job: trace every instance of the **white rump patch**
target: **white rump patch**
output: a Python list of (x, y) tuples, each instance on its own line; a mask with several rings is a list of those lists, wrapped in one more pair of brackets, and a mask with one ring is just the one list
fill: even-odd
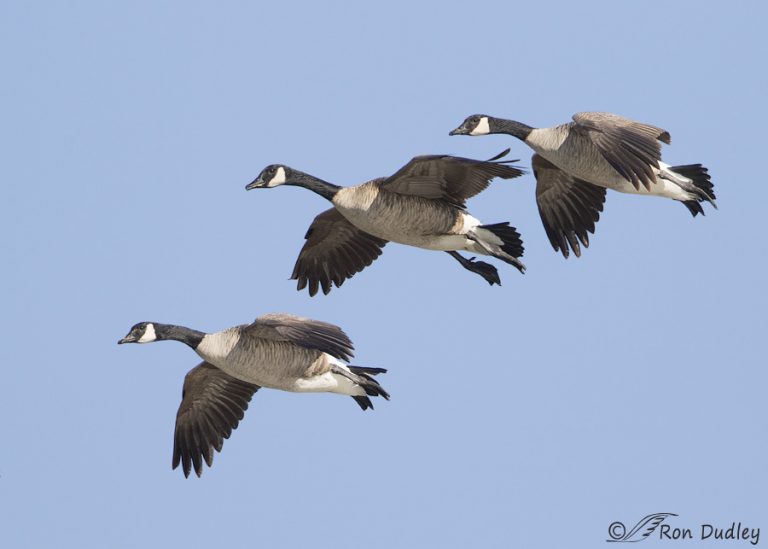
[(664, 178), (672, 181), (681, 185), (692, 183), (692, 180), (675, 172), (670, 169), (671, 167), (670, 165), (660, 161), (659, 164), (660, 169), (659, 171), (659, 175)]
[(338, 386), (338, 382), (334, 374), (327, 372), (323, 374), (309, 378), (297, 378), (294, 384), (296, 392), (335, 392), (335, 390)]
[(476, 127), (472, 131), (471, 129), (470, 135), (476, 136), (479, 135), (486, 135), (490, 133), (489, 122), (487, 116), (482, 116), (480, 120)]
[(141, 337), (137, 342), (140, 343), (147, 343), (151, 342), (156, 341), (156, 334), (154, 326), (151, 322), (146, 327), (144, 333)]
[[(365, 395), (364, 389), (343, 375), (328, 371), (326, 373), (308, 378), (299, 378), (294, 383), (294, 390), (297, 392), (328, 392), (349, 395)], [(350, 372), (349, 368), (345, 364), (339, 360), (326, 353), (325, 356), (330, 364), (334, 364), (345, 371)]]
[(274, 176), (267, 182), (267, 187), (274, 187), (286, 183), (286, 175), (285, 170), (281, 165), (277, 170)]
[(480, 225), (481, 223), (478, 219), (467, 213), (462, 213), (462, 228), (459, 234), (465, 235)]

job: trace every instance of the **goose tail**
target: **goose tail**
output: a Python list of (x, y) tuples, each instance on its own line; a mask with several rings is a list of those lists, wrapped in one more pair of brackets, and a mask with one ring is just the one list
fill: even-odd
[[(487, 253), (516, 267), (521, 273), (525, 272), (526, 267), (518, 258), (522, 257), (524, 250), (523, 242), (518, 231), (507, 222), (493, 224), (481, 225), (476, 227), (472, 236), (476, 238), (479, 244), (486, 249)], [(488, 231), (484, 235), (483, 231)]]
[(704, 211), (701, 204), (708, 201), (717, 210), (717, 206), (715, 199), (714, 187), (709, 174), (707, 168), (700, 164), (692, 164), (688, 165), (672, 166), (669, 170), (684, 177), (688, 180), (680, 186), (695, 197), (694, 199), (682, 201), (682, 202), (694, 217), (699, 213), (704, 215)]
[(365, 395), (352, 395), (352, 397), (363, 410), (372, 409), (374, 408), (372, 403), (370, 397), (381, 397), (386, 400), (390, 400), (390, 395), (379, 383), (373, 376), (387, 372), (385, 368), (380, 368), (357, 366), (350, 365), (345, 367), (349, 372), (348, 376), (365, 392)]

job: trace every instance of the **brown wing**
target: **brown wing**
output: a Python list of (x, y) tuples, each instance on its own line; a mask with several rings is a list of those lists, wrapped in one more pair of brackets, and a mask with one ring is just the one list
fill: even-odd
[(587, 136), (616, 171), (629, 181), (638, 189), (642, 183), (648, 190), (655, 181), (654, 168), (658, 169), (661, 158), (661, 150), (659, 142), (670, 143), (670, 134), (661, 128), (641, 123), (611, 113), (585, 112), (573, 115), (574, 130)]
[(298, 280), (297, 289), (302, 290), (309, 284), (309, 296), (314, 296), (320, 286), (324, 294), (328, 294), (334, 284), (339, 288), (344, 281), (368, 266), (380, 255), (387, 241), (369, 234), (357, 228), (344, 218), (334, 207), (316, 216), (305, 236), (306, 241), (299, 254), (290, 279)]
[(537, 180), (536, 199), (541, 219), (548, 237), (555, 251), (560, 251), (566, 259), (569, 255), (569, 245), (578, 258), (581, 254), (579, 239), (585, 248), (589, 246), (588, 232), (593, 233), (605, 200), (606, 189), (571, 176), (537, 154), (532, 157), (533, 172)]
[(282, 313), (280, 314), (267, 314), (258, 318), (250, 325), (245, 328), (247, 334), (252, 337), (281, 341), (287, 341), (305, 348), (316, 350), (327, 353), (339, 359), (347, 361), (353, 356), (353, 346), (351, 341), (341, 328), (332, 324), (307, 318)]
[(439, 199), (461, 209), (465, 208), (465, 200), (479, 193), (487, 188), (493, 178), (511, 179), (521, 175), (525, 172), (519, 168), (507, 165), (508, 161), (483, 161), (444, 155), (417, 156), (393, 175), (381, 182), (381, 188), (398, 194), (411, 195), (432, 199)]
[(221, 452), (223, 440), (228, 438), (241, 420), (252, 396), (260, 387), (237, 379), (206, 362), (202, 362), (186, 374), (183, 387), (182, 400), (177, 413), (174, 437), (173, 457), (172, 466), (174, 470), (181, 462), (185, 477), (188, 477), (193, 465), (198, 478), (202, 474), (203, 460), (211, 467), (215, 450)]

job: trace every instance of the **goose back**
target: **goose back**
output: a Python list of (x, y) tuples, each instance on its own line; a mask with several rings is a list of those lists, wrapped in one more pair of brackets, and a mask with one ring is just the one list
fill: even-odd
[(549, 128), (534, 129), (525, 142), (542, 157), (566, 172), (576, 177), (609, 188), (623, 187), (626, 181), (605, 159), (588, 136), (573, 130), (573, 123)]
[(294, 390), (296, 378), (319, 374), (330, 369), (321, 351), (302, 347), (287, 341), (276, 341), (250, 336), (247, 331), (247, 324), (220, 332), (208, 334), (197, 348), (197, 353), (207, 362), (211, 363), (236, 379), (261, 386), (290, 391)]
[(433, 235), (450, 234), (455, 231), (461, 212), (454, 207), (441, 201), (412, 195), (401, 194), (381, 188), (387, 178), (379, 178), (355, 187), (345, 188), (338, 192), (333, 202), (339, 212), (353, 224), (362, 230), (381, 239), (422, 247)]
[(573, 115), (573, 122), (551, 128), (534, 129), (526, 139), (526, 143), (543, 157), (572, 175), (598, 185), (625, 192), (655, 192), (651, 189), (656, 183), (660, 169), (661, 151), (660, 142), (670, 143), (670, 134), (663, 129), (609, 113), (585, 112)]

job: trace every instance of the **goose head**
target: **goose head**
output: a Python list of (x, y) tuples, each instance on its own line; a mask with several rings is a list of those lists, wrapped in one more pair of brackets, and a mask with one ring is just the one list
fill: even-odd
[(118, 344), (131, 343), (147, 343), (159, 340), (155, 328), (155, 324), (152, 322), (140, 322), (132, 327), (128, 334), (123, 338), (118, 341)]
[(479, 135), (485, 135), (493, 132), (491, 126), (494, 119), (486, 115), (476, 114), (466, 118), (461, 125), (449, 133), (449, 135), (470, 135), (474, 136)]
[(258, 188), (271, 188), (291, 182), (300, 178), (300, 173), (287, 166), (278, 164), (272, 164), (263, 169), (257, 178), (246, 186), (246, 190)]
[(259, 188), (271, 188), (283, 185), (290, 185), (303, 187), (313, 191), (327, 199), (332, 200), (341, 187), (327, 182), (305, 173), (280, 164), (273, 164), (264, 168), (257, 178), (252, 182), (246, 185), (245, 189), (248, 190)]

